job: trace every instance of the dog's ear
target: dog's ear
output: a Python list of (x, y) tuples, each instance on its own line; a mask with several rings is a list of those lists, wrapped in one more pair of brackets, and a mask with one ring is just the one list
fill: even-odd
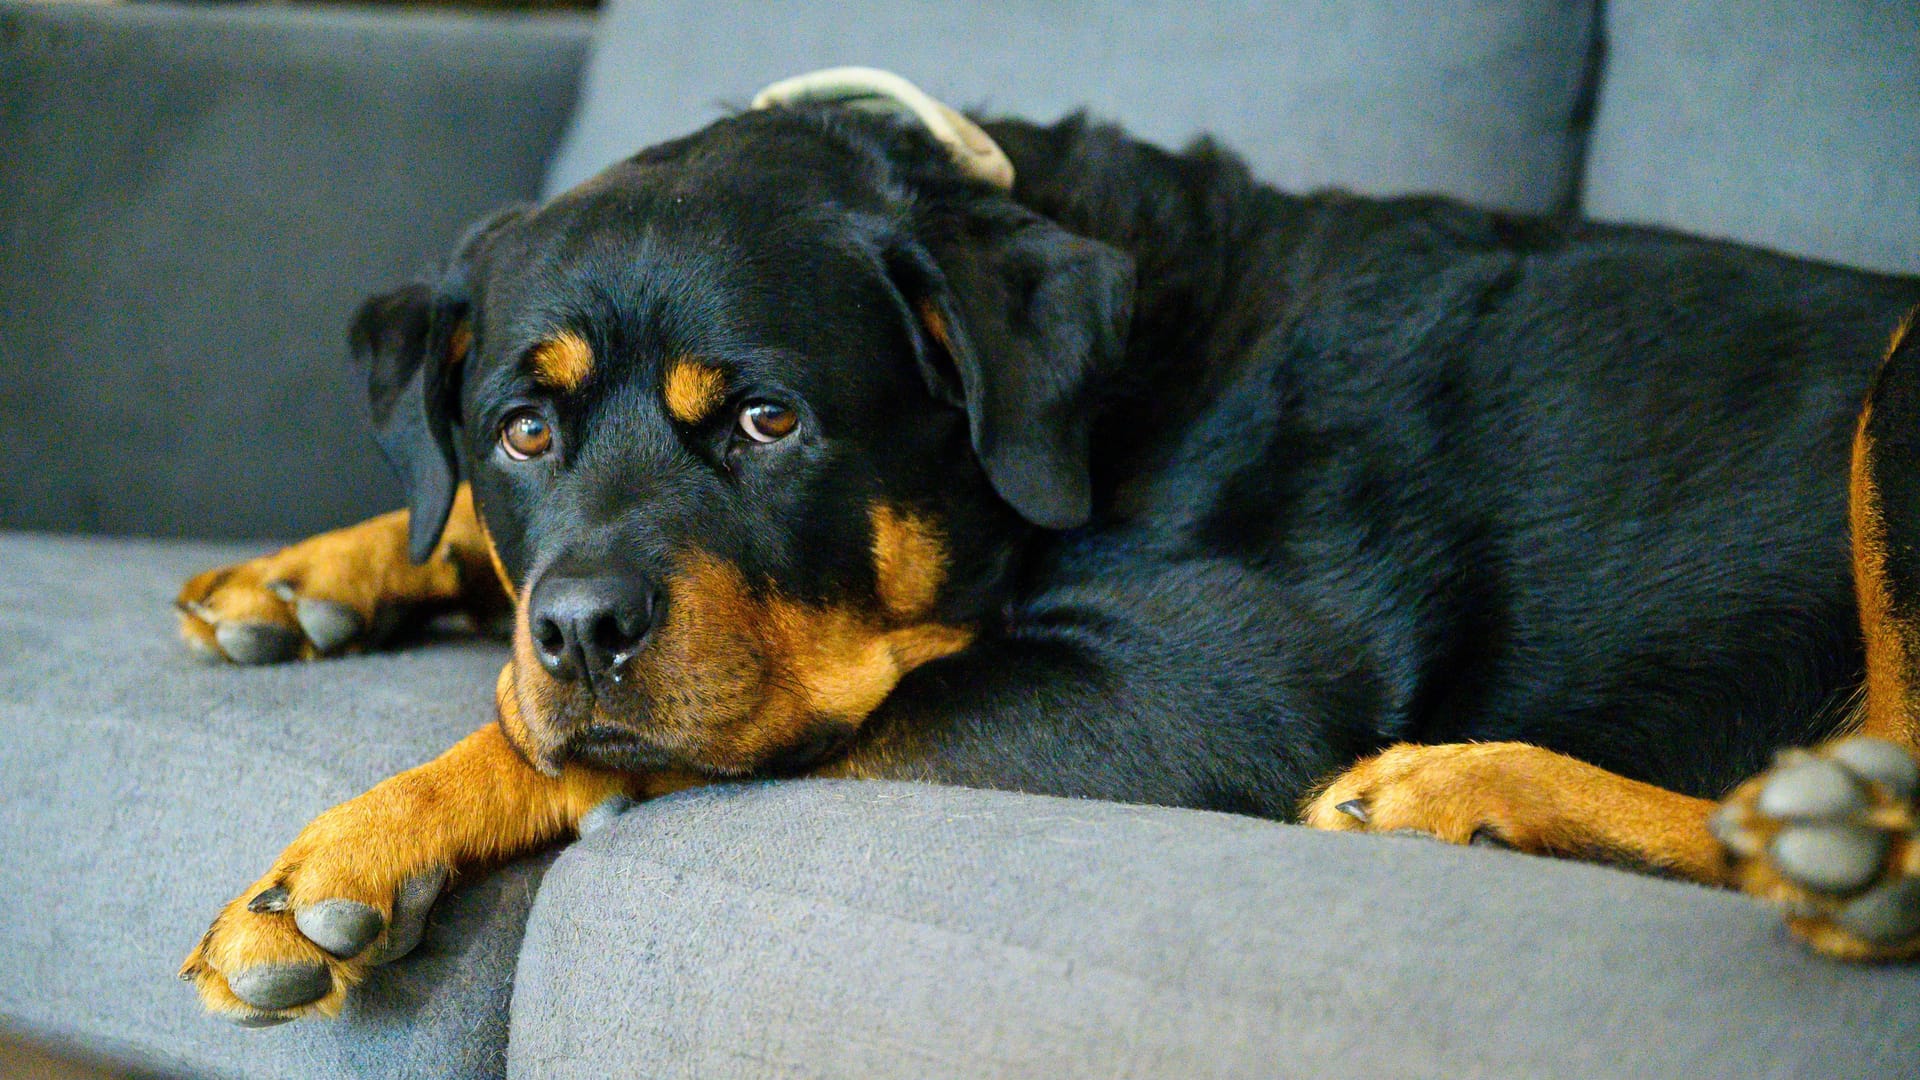
[(525, 212), (517, 206), (491, 216), (467, 230), (442, 278), (435, 284), (415, 283), (371, 297), (362, 304), (351, 323), (350, 344), (354, 363), (364, 372), (372, 421), (381, 451), (400, 478), (409, 504), (409, 556), (417, 563), (427, 559), (439, 539), (456, 496), (459, 468), (453, 433), (461, 368), (474, 341), (468, 318), (470, 303), (469, 281), (475, 255), (498, 228)]
[(996, 492), (1026, 520), (1046, 528), (1065, 529), (1084, 524), (1091, 514), (1090, 435), (1091, 384), (1124, 352), (1134, 293), (1134, 261), (1115, 248), (1074, 234), (1007, 201), (994, 200), (970, 212), (961, 226), (939, 241), (909, 243), (895, 250), (892, 268), (925, 336), (920, 361), (934, 395), (966, 409), (974, 450)]

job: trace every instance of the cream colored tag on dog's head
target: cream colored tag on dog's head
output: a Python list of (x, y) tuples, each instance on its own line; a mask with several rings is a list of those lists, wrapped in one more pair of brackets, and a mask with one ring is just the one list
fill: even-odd
[(955, 160), (968, 175), (1010, 191), (1014, 181), (1013, 165), (998, 145), (977, 125), (953, 108), (936, 100), (900, 76), (873, 68), (841, 67), (813, 72), (777, 82), (760, 91), (750, 104), (754, 109), (805, 102), (837, 102), (856, 107), (911, 114), (940, 142), (948, 148)]

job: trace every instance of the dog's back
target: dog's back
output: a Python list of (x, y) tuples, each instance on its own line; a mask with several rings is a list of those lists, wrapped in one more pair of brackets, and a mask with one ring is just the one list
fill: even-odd
[[(1173, 156), (1076, 119), (1051, 127), (992, 125), (1022, 176), (1021, 197), (1069, 226), (1134, 250), (1143, 282), (1126, 368), (1112, 377), (1093, 458), (1109, 512), (1160, 546), (1250, 562), (1314, 604), (1367, 627), (1365, 646), (1391, 678), (1381, 737), (1436, 741), (1507, 739), (1538, 743), (1675, 790), (1715, 795), (1758, 769), (1773, 746), (1808, 741), (1834, 728), (1861, 662), (1847, 545), (1847, 453), (1859, 405), (1899, 318), (1920, 301), (1920, 279), (1869, 274), (1656, 230), (1506, 217), (1435, 199), (1368, 200), (1332, 193), (1296, 199), (1256, 185), (1231, 157), (1205, 145)], [(1098, 547), (1114, 537), (1067, 540)]]

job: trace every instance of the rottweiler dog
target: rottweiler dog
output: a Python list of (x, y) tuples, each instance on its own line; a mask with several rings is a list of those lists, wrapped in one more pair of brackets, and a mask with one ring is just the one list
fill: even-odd
[(323, 814), (220, 915), (181, 969), (211, 1010), (250, 1025), (334, 1012), (372, 965), (404, 952), (449, 871), (552, 843), (604, 808), (693, 785), (746, 776), (885, 777), (1231, 811), (1350, 831), (1416, 831), (1739, 887), (1785, 906), (1793, 930), (1836, 958), (1887, 959), (1920, 954), (1916, 659), (1920, 633), (1920, 335), (1920, 278), (1860, 272), (1658, 230), (1492, 213), (1443, 199), (1283, 194), (1208, 140), (1170, 153), (1078, 115), (1050, 125), (969, 119), (882, 73), (837, 71), (791, 81), (693, 135), (649, 148), (545, 205), (503, 211), (467, 234), (441, 277), (373, 297), (352, 325), (378, 438), (405, 481), (408, 508), (193, 580), (180, 600), (188, 642), (243, 663), (371, 648), (395, 619), (450, 610), (511, 617), (511, 659), (497, 679), (498, 717), (437, 758)]

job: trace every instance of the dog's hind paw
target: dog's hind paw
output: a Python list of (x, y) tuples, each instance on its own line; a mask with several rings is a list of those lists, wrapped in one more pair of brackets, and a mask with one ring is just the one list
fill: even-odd
[(1886, 960), (1920, 956), (1920, 815), (1916, 815), (1916, 798), (1920, 793), (1920, 765), (1905, 748), (1878, 738), (1854, 737), (1815, 750), (1783, 750), (1774, 767), (1737, 788), (1712, 817), (1709, 827), (1727, 851), (1733, 882), (1744, 891), (1781, 908), (1792, 931), (1825, 955), (1847, 960)]

